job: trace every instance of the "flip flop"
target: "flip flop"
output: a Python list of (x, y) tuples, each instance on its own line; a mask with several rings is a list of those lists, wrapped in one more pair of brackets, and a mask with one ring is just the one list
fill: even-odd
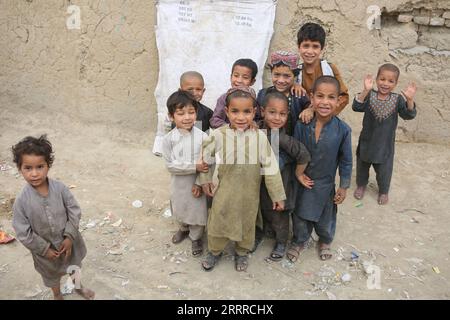
[(301, 253), (305, 248), (306, 247), (302, 244), (291, 244), (286, 254), (288, 259), (293, 263), (297, 261)]
[(282, 260), (286, 252), (286, 245), (283, 243), (276, 243), (276, 244), (271, 253), (269, 257), (270, 260), (274, 261), (278, 261)]
[(330, 247), (319, 247), (319, 256), (322, 261), (328, 260), (332, 258), (332, 256), (333, 256), (331, 252), (332, 252)]
[(204, 261), (202, 261), (202, 266), (204, 270), (205, 271), (209, 272), (210, 271), (213, 269), (220, 259), (222, 255), (222, 253), (216, 256), (214, 255), (210, 252), (209, 251)]

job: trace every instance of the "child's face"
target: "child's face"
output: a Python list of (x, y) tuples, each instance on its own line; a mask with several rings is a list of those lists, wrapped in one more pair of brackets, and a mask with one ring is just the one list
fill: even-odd
[(329, 117), (333, 115), (339, 103), (340, 99), (339, 94), (337, 88), (334, 84), (330, 83), (322, 83), (317, 87), (315, 92), (311, 95), (311, 102), (317, 115), (323, 118)]
[(190, 131), (194, 125), (196, 120), (197, 114), (195, 109), (192, 105), (188, 105), (182, 108), (177, 108), (173, 115), (173, 116), (169, 114), (169, 115), (171, 119), (175, 124), (178, 129), (182, 129)]
[(382, 70), (376, 79), (376, 83), (378, 90), (382, 95), (386, 95), (392, 92), (396, 86), (397, 84), (398, 77), (397, 73), (389, 70)]
[(312, 65), (319, 61), (323, 50), (319, 41), (304, 40), (300, 43), (299, 48), (299, 52), (302, 60), (304, 64), (308, 65)]
[(31, 185), (35, 188), (39, 188), (47, 183), (47, 177), (49, 168), (44, 156), (40, 156), (33, 154), (23, 154), (22, 157), (22, 163), (19, 169), (25, 180)]
[(236, 97), (231, 99), (229, 106), (225, 108), (227, 116), (230, 122), (230, 128), (245, 131), (252, 124), (255, 114), (255, 110), (252, 98), (240, 97)]
[(285, 100), (278, 99), (274, 98), (270, 99), (264, 109), (262, 109), (262, 116), (264, 117), (264, 121), (267, 127), (271, 129), (278, 129), (282, 128), (286, 124), (288, 117), (288, 107)]
[(196, 77), (187, 77), (189, 78), (185, 78), (181, 84), (180, 88), (181, 90), (190, 92), (198, 102), (200, 102), (202, 98), (205, 91), (204, 84), (202, 80), (200, 78)]
[(292, 71), (288, 66), (283, 65), (281, 66), (277, 66), (272, 69), (272, 81), (277, 91), (284, 93), (289, 93), (292, 86), (293, 86), (295, 77), (293, 72)]
[(231, 76), (231, 85), (233, 88), (241, 86), (247, 86), (249, 87), (253, 85), (255, 81), (256, 80), (252, 78), (252, 72), (250, 68), (243, 66), (236, 65), (233, 69)]

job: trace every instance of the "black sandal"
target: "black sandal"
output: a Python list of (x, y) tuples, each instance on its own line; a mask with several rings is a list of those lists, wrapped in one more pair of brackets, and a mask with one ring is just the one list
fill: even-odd
[(269, 257), (270, 260), (275, 261), (281, 261), (284, 256), (286, 252), (286, 245), (285, 243), (277, 242), (271, 253)]
[(205, 260), (202, 261), (202, 266), (205, 272), (206, 271), (210, 271), (213, 269), (220, 259), (222, 255), (222, 253), (216, 256), (214, 255), (210, 252), (209, 251), (205, 259)]
[(236, 271), (241, 272), (246, 271), (248, 266), (248, 257), (247, 255), (241, 256), (236, 254), (235, 257), (235, 267)]

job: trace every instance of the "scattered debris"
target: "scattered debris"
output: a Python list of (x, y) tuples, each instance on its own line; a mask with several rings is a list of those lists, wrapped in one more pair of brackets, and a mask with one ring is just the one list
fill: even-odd
[(119, 295), (115, 294), (114, 296), (114, 300), (127, 300)]
[(0, 164), (0, 171), (6, 171), (11, 169), (13, 168), (9, 165), (5, 163), (1, 163), (3, 164)]
[(75, 285), (71, 277), (68, 277), (67, 281), (66, 281), (61, 289), (62, 296), (63, 295), (68, 295), (72, 294), (75, 287)]
[(164, 218), (168, 218), (172, 216), (172, 213), (170, 208), (167, 208), (162, 215)]
[(403, 293), (405, 296), (405, 298), (409, 300), (410, 298), (409, 293), (408, 292), (404, 290)]
[(435, 267), (432, 267), (433, 271), (437, 274), (440, 274), (440, 271), (438, 267), (437, 266), (433, 266)]
[(328, 291), (326, 291), (326, 294), (329, 300), (337, 300), (337, 297), (332, 293)]
[(0, 230), (0, 244), (6, 244), (11, 242), (15, 240), (15, 238), (14, 237), (9, 235), (5, 232)]
[(29, 299), (32, 298), (34, 298), (43, 293), (43, 290), (37, 285), (36, 285), (34, 290), (30, 292), (26, 293), (25, 297)]
[(354, 206), (358, 208), (363, 206), (363, 203), (360, 201), (358, 201), (354, 203)]
[(352, 281), (351, 280), (351, 275), (348, 273), (346, 273), (342, 275), (341, 279), (344, 283)]
[(110, 224), (114, 227), (119, 227), (122, 223), (122, 219), (120, 218), (119, 220), (112, 224)]
[(77, 188), (77, 185), (69, 185), (69, 189), (72, 189)]
[(395, 247), (394, 247), (393, 250), (397, 252), (401, 251), (397, 248)]
[(130, 280), (127, 279), (127, 280), (122, 281), (121, 285), (124, 287), (129, 284)]
[(422, 211), (414, 208), (409, 208), (405, 209), (396, 211), (398, 213), (404, 213), (408, 211), (413, 211), (418, 212), (425, 215), (425, 212)]
[(89, 229), (94, 228), (97, 224), (98, 221), (97, 220), (93, 220), (89, 219), (88, 223), (86, 224), (86, 228)]
[(419, 223), (419, 222), (416, 218), (412, 217), (410, 221), (410, 222), (415, 223)]
[(171, 289), (166, 285), (158, 285), (157, 288), (160, 289)]
[(359, 259), (359, 256), (357, 252), (353, 251), (351, 253), (351, 260), (354, 261)]
[(142, 201), (138, 200), (136, 200), (132, 202), (132, 206), (135, 208), (141, 208), (143, 205)]

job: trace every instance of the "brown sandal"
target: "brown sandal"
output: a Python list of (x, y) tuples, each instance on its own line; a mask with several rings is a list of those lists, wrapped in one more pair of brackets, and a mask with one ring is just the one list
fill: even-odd
[(236, 271), (241, 272), (243, 272), (247, 270), (248, 266), (248, 257), (247, 255), (241, 256), (236, 254), (235, 257), (235, 267)]
[(183, 241), (189, 235), (189, 231), (185, 231), (179, 230), (173, 235), (172, 240), (172, 242), (175, 244), (177, 244)]
[(287, 258), (293, 263), (297, 261), (301, 253), (305, 248), (306, 247), (302, 244), (291, 244), (286, 254)]
[(330, 246), (322, 243), (322, 244), (319, 245), (319, 256), (322, 261), (328, 260), (332, 258), (333, 255), (332, 255)]

